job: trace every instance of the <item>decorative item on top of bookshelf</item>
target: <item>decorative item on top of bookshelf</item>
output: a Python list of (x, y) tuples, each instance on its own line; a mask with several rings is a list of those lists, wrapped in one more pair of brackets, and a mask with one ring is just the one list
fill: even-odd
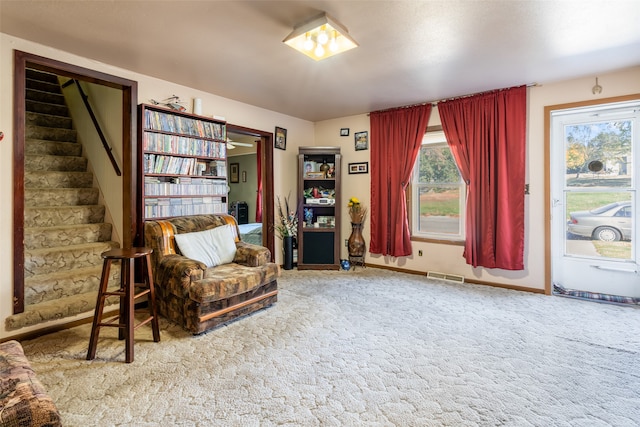
[(186, 108), (182, 105), (183, 103), (176, 94), (161, 101), (157, 101), (153, 99), (148, 100), (154, 105), (159, 105), (170, 108), (170, 109), (175, 110), (182, 112), (186, 112)]
[(367, 131), (363, 131), (361, 132), (357, 132), (354, 134), (355, 144), (355, 149), (356, 151), (367, 150), (368, 148), (368, 133)]
[(349, 136), (349, 133), (350, 129), (348, 128), (341, 128), (340, 131), (340, 136)]
[(358, 162), (356, 163), (349, 163), (348, 166), (348, 173), (351, 174), (365, 174), (369, 172), (368, 163), (369, 162)]
[(286, 150), (286, 148), (287, 130), (283, 128), (279, 127), (275, 127), (275, 140), (274, 144), (275, 148), (281, 149), (282, 150)]
[(239, 183), (239, 163), (230, 163), (230, 182), (233, 183)]

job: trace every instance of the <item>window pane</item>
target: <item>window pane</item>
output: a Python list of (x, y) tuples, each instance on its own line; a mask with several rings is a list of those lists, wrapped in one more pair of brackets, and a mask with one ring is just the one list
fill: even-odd
[(419, 232), (456, 235), (460, 234), (460, 188), (447, 186), (420, 186), (419, 191), (419, 220), (417, 226)]
[(419, 156), (419, 164), (418, 182), (422, 184), (425, 183), (458, 183), (460, 180), (460, 176), (449, 147), (445, 144), (429, 145), (422, 145)]

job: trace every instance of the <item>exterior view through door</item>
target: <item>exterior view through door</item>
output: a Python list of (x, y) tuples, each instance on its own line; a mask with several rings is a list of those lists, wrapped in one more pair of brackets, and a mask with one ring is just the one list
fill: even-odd
[(637, 165), (640, 148), (640, 101), (628, 102), (551, 111), (551, 140), (550, 153), (551, 161), (552, 257), (552, 281), (556, 291), (574, 290), (581, 291), (580, 295), (594, 293), (628, 298), (606, 298), (618, 302), (640, 302), (640, 286), (638, 242), (638, 215), (637, 192), (639, 177)]

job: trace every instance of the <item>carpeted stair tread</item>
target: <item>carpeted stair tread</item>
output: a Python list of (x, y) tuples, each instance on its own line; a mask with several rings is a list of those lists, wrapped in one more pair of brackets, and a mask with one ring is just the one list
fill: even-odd
[(42, 170), (55, 171), (86, 171), (87, 167), (87, 159), (83, 157), (77, 156), (47, 155), (26, 155), (24, 163), (25, 171), (38, 171)]
[(56, 76), (56, 81), (49, 81), (41, 80), (37, 78), (28, 78), (25, 80), (26, 88), (38, 91), (51, 93), (55, 93), (59, 94), (62, 93), (59, 83)]
[(104, 252), (121, 246), (116, 242), (112, 241), (106, 242), (97, 242), (57, 247), (36, 249), (32, 250), (25, 250), (24, 259), (24, 264), (25, 278), (41, 274), (46, 274), (58, 271), (101, 265), (103, 261), (101, 255)]
[(72, 121), (71, 117), (65, 116), (58, 116), (49, 114), (45, 114), (33, 112), (26, 112), (25, 118), (25, 122), (28, 127), (30, 125), (46, 127), (59, 128), (72, 129)]
[(69, 225), (61, 225), (53, 227), (27, 227), (24, 231), (24, 243), (25, 249), (30, 250), (41, 248), (45, 248), (76, 245), (84, 243), (91, 243), (108, 241), (111, 239), (112, 225), (109, 223), (104, 223)]
[[(56, 299), (61, 299), (70, 296), (78, 294), (96, 291), (99, 287), (102, 271), (102, 265), (94, 266), (65, 271), (61, 271), (29, 277), (25, 281), (25, 305), (37, 304)], [(112, 267), (109, 276), (110, 277), (109, 288), (119, 288), (120, 268), (119, 263), (115, 262)]]
[[(27, 306), (24, 312), (7, 317), (5, 324), (5, 328), (9, 331), (40, 324), (49, 321), (62, 319), (68, 317), (85, 314), (84, 318), (92, 318), (95, 311), (97, 296), (97, 288), (96, 291), (79, 294), (60, 299)], [(117, 305), (120, 300), (116, 297), (111, 297), (106, 300), (105, 306)], [(113, 310), (104, 310), (107, 312)]]
[(58, 85), (59, 83), (57, 75), (52, 73), (31, 68), (26, 68), (26, 76), (27, 84), (31, 80), (45, 82), (54, 84)]
[(27, 126), (25, 129), (25, 138), (34, 139), (39, 139), (56, 141), (67, 142), (77, 142), (77, 131), (74, 129), (68, 129), (51, 127), (37, 126)]
[(26, 99), (25, 103), (26, 111), (63, 116), (69, 115), (67, 106), (65, 105), (49, 104), (49, 103)]
[(29, 188), (25, 190), (25, 207), (43, 207), (73, 205), (94, 205), (98, 203), (99, 197), (99, 192), (97, 188)]
[(25, 171), (24, 182), (25, 188), (75, 188), (92, 187), (93, 183), (93, 174), (90, 172), (36, 171)]
[(27, 139), (25, 142), (25, 154), (28, 155), (32, 154), (45, 155), (82, 156), (82, 147), (80, 143), (54, 141), (35, 139)]
[(105, 209), (104, 205), (82, 205), (78, 206), (62, 206), (40, 207), (26, 207), (24, 210), (24, 227), (45, 227), (74, 224), (99, 223), (104, 222), (104, 217)]
[(65, 100), (63, 95), (59, 93), (53, 93), (35, 89), (26, 88), (25, 95), (26, 99), (56, 105), (66, 105)]

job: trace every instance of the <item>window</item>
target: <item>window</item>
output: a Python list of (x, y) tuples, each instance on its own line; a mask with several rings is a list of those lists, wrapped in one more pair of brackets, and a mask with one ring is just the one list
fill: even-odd
[(429, 131), (425, 134), (419, 154), (414, 167), (412, 182), (412, 236), (420, 238), (457, 241), (464, 240), (464, 219), (466, 191), (466, 187), (461, 177), (442, 130)]

